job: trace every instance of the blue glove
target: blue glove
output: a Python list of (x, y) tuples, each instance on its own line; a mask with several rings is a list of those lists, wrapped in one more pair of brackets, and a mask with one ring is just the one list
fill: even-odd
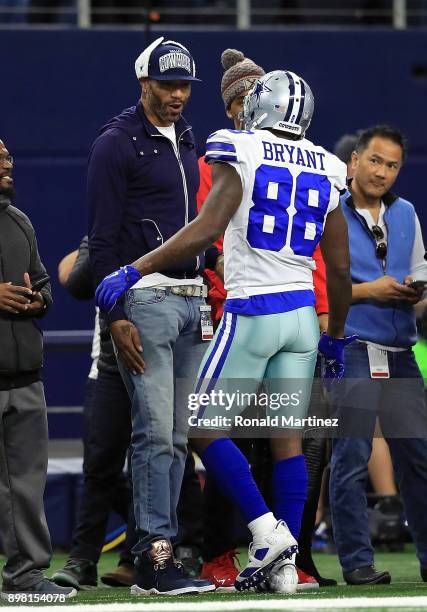
[(95, 296), (96, 305), (103, 311), (110, 312), (115, 305), (120, 296), (135, 284), (142, 276), (133, 266), (127, 265), (112, 273), (105, 277), (96, 289)]
[(329, 389), (333, 380), (338, 380), (343, 378), (344, 374), (344, 347), (357, 339), (357, 335), (354, 335), (338, 339), (331, 337), (325, 333), (323, 333), (319, 341), (318, 346), (319, 353), (323, 356), (324, 362), (322, 365), (322, 374), (326, 387)]

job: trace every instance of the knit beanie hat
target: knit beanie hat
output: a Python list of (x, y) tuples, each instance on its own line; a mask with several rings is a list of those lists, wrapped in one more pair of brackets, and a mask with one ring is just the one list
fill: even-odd
[(252, 87), (257, 79), (265, 74), (264, 70), (250, 59), (245, 57), (243, 53), (234, 49), (226, 49), (221, 56), (221, 62), (225, 71), (221, 83), (221, 93), (226, 109), (228, 109), (235, 98)]

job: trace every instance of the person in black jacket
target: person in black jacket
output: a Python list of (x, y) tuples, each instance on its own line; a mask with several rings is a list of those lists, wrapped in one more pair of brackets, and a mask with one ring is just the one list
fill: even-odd
[[(115, 588), (133, 585), (133, 556), (130, 550), (136, 541), (131, 482), (123, 471), (124, 460), (130, 444), (131, 422), (131, 403), (118, 369), (108, 327), (96, 308), (94, 336), (91, 355), (93, 360), (87, 381), (84, 403), (83, 471), (84, 482), (77, 524), (73, 532), (73, 542), (66, 565), (54, 573), (51, 579), (63, 586), (72, 586), (78, 589), (97, 585), (97, 566), (103, 545), (108, 516), (112, 508), (127, 524), (126, 538), (117, 567), (99, 577), (103, 583)], [(187, 571), (197, 565), (197, 550), (201, 545), (201, 488), (196, 475), (193, 455), (188, 453), (178, 512), (179, 531), (177, 539), (174, 543), (175, 553), (182, 561)], [(93, 275), (89, 260), (88, 237), (84, 235), (78, 250), (66, 255), (59, 265), (58, 274), (60, 282), (75, 299), (88, 300), (94, 297)]]
[[(87, 379), (84, 402), (84, 430), (83, 445), (84, 455), (83, 470), (84, 478), (82, 496), (76, 527), (73, 532), (73, 540), (68, 559), (64, 567), (53, 574), (52, 579), (61, 586), (72, 586), (78, 589), (97, 585), (97, 565), (104, 541), (109, 513), (113, 509), (128, 525), (125, 547), (120, 556), (119, 567), (101, 577), (102, 582), (111, 586), (130, 586), (133, 582), (133, 560), (131, 549), (135, 542), (135, 530), (130, 482), (123, 470), (130, 439), (131, 420), (130, 413), (130, 401), (119, 373), (108, 327), (104, 321), (99, 322), (99, 312), (96, 308), (94, 336), (92, 348), (92, 365)], [(93, 275), (89, 260), (88, 237), (84, 235), (78, 250), (65, 256), (59, 266), (59, 280), (75, 299), (88, 300), (94, 297)]]
[(43, 497), (47, 471), (48, 445), (47, 414), (42, 380), (43, 350), (42, 334), (34, 320), (44, 316), (52, 302), (51, 291), (48, 282), (37, 292), (30, 288), (47, 275), (39, 255), (34, 230), (27, 216), (11, 204), (14, 194), (12, 174), (13, 160), (1, 139), (0, 141), (0, 433), (0, 534), (6, 561), (2, 574), (1, 598), (12, 602), (18, 593), (50, 594), (68, 598), (76, 594), (75, 589), (59, 587), (43, 576), (43, 570), (49, 566), (52, 552), (49, 533), (44, 512)]

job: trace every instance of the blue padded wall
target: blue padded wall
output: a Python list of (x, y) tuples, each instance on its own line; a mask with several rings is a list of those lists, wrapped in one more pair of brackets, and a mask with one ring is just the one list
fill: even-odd
[[(78, 246), (81, 237), (86, 231), (85, 173), (88, 150), (100, 126), (110, 117), (136, 102), (139, 96), (139, 86), (134, 74), (133, 61), (147, 43), (144, 32), (117, 30), (40, 30), (0, 30), (0, 53), (3, 58), (0, 86), (0, 135), (16, 159), (15, 177), (18, 196), (17, 205), (29, 215), (35, 226), (43, 259), (53, 279), (55, 305), (43, 324), (46, 329), (89, 329), (93, 320), (93, 304), (77, 303), (56, 282), (56, 268), (61, 257)], [(379, 122), (389, 122), (404, 130), (410, 140), (410, 156), (396, 187), (400, 193), (415, 203), (424, 228), (427, 222), (424, 200), (424, 179), (427, 173), (427, 31), (373, 30), (271, 31), (242, 32), (228, 31), (169, 32), (167, 36), (185, 43), (194, 53), (202, 83), (194, 85), (193, 96), (185, 115), (194, 127), (200, 153), (207, 135), (216, 129), (229, 125), (224, 113), (219, 87), (222, 70), (219, 59), (222, 51), (229, 46), (240, 49), (266, 69), (288, 68), (302, 75), (312, 87), (316, 101), (316, 110), (309, 137), (330, 149), (341, 134)]]

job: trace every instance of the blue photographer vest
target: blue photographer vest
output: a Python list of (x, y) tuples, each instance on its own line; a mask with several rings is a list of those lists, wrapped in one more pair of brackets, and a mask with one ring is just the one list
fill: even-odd
[[(412, 204), (401, 198), (396, 198), (386, 205), (384, 220), (388, 230), (386, 263), (384, 268), (382, 260), (376, 256), (376, 242), (363, 217), (359, 215), (352, 202), (351, 195), (348, 191), (341, 197), (342, 208), (348, 224), (352, 284), (374, 281), (383, 275), (393, 276), (401, 284), (410, 271), (412, 254), (415, 236), (415, 212)], [(417, 338), (413, 303), (402, 301), (381, 302), (376, 300), (363, 300), (351, 305), (345, 328), (345, 335), (357, 334), (361, 340), (365, 340), (384, 345), (405, 348), (415, 344)], [(386, 194), (384, 200), (391, 200), (390, 194)]]

